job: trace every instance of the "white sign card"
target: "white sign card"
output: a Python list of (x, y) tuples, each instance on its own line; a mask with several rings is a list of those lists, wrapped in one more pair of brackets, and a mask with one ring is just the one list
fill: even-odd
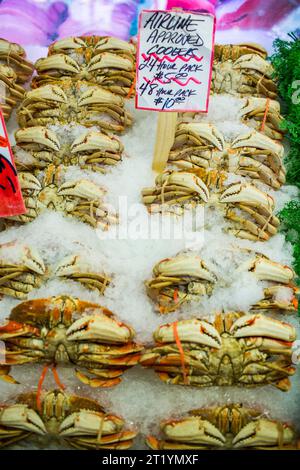
[(186, 111), (207, 112), (210, 88), (213, 56), (215, 25), (215, 17), (209, 14), (183, 11), (143, 10), (140, 16), (137, 67), (136, 98), (136, 107), (140, 109), (179, 112)]

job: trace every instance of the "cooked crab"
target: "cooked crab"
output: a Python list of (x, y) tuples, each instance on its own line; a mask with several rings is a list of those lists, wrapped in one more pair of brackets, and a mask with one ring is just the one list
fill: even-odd
[(204, 295), (209, 295), (213, 292), (214, 284), (216, 281), (216, 276), (212, 273), (204, 262), (200, 257), (184, 254), (180, 254), (175, 257), (164, 259), (155, 265), (153, 269), (153, 278), (146, 282), (146, 289), (149, 296), (157, 303), (160, 313), (168, 313), (173, 311), (180, 307), (183, 303), (197, 299)]
[(16, 83), (17, 79), (17, 75), (12, 68), (6, 65), (0, 63), (0, 104), (3, 115), (5, 120), (9, 119), (10, 116), (13, 109), (18, 103), (23, 98), (25, 91), (22, 87)]
[(255, 241), (259, 240), (263, 241), (268, 240), (271, 236), (276, 234), (279, 223), (279, 219), (273, 214), (274, 206), (274, 201), (271, 196), (252, 185), (247, 183), (235, 183), (228, 185), (222, 192), (210, 194), (208, 189), (200, 177), (191, 173), (171, 171), (171, 170), (158, 175), (155, 181), (157, 185), (153, 188), (145, 188), (142, 192), (142, 198), (145, 205), (147, 205), (150, 212), (162, 212), (167, 211), (179, 214), (182, 213), (186, 205), (192, 205), (208, 203), (208, 207), (216, 207), (223, 211), (224, 217), (230, 221), (229, 231), (239, 237)]
[(225, 203), (224, 215), (230, 222), (231, 227), (229, 229), (230, 232), (239, 237), (255, 241), (265, 241), (277, 233), (277, 229), (280, 223), (278, 218), (273, 214), (274, 206), (274, 201), (271, 196), (250, 184), (237, 183), (233, 183), (226, 188), (220, 195), (218, 200), (221, 205)]
[(157, 208), (162, 206), (177, 205), (182, 206), (187, 203), (204, 202), (208, 202), (209, 196), (208, 189), (201, 179), (192, 173), (183, 172), (167, 171), (158, 175), (155, 180), (156, 186), (153, 188), (145, 188), (142, 192), (143, 203), (149, 206), (149, 210), (154, 212)]
[(267, 97), (275, 100), (277, 96), (277, 87), (272, 78), (273, 72), (273, 66), (258, 52), (243, 54), (237, 53), (238, 59), (233, 51), (234, 46), (232, 46), (232, 53), (223, 55), (218, 53), (213, 65), (212, 76), (212, 93), (219, 93), (237, 94), (241, 96), (250, 96)]
[(60, 81), (58, 85), (44, 85), (37, 89), (27, 92), (18, 113), (18, 122), (21, 128), (32, 126), (44, 126), (52, 124), (63, 124), (76, 123), (87, 127), (96, 126), (102, 129), (117, 132), (122, 132), (128, 126), (132, 125), (132, 116), (124, 109), (124, 101), (122, 97), (114, 94), (98, 85), (89, 85), (82, 82), (74, 82), (69, 79)]
[(246, 408), (241, 404), (227, 404), (194, 410), (180, 418), (165, 420), (160, 423), (162, 439), (158, 439), (154, 436), (148, 436), (146, 442), (151, 449), (171, 449), (175, 450), (196, 449), (237, 449), (248, 448), (264, 450), (294, 450), (299, 449), (299, 442), (294, 428), (289, 424), (272, 419), (257, 409)]
[(255, 129), (263, 133), (272, 139), (277, 140), (282, 140), (284, 136), (284, 132), (281, 128), (281, 123), (283, 119), (280, 113), (280, 105), (278, 101), (263, 98), (253, 97), (248, 97), (240, 110), (240, 115), (242, 122)]
[(48, 209), (61, 212), (68, 216), (76, 217), (80, 220), (93, 226), (107, 229), (110, 223), (117, 223), (117, 216), (111, 213), (103, 203), (104, 190), (95, 184), (88, 180), (83, 179), (75, 181), (67, 181), (61, 184), (60, 181), (60, 167), (56, 168), (51, 164), (46, 170), (44, 178), (41, 183), (37, 177), (29, 173), (19, 173), (19, 179), (27, 212), (22, 215), (9, 217), (7, 223), (25, 223), (32, 222), (39, 214)]
[(14, 243), (6, 245), (0, 245), (0, 294), (14, 297), (20, 299), (25, 299), (30, 291), (36, 288), (40, 287), (43, 278), (46, 274), (46, 269), (42, 259), (36, 250), (31, 247), (23, 246), (18, 246)]
[[(166, 314), (176, 310), (187, 302), (198, 301), (204, 296), (211, 296), (220, 284), (222, 286), (229, 280), (219, 278), (206, 264), (199, 256), (187, 253), (181, 253), (173, 258), (164, 259), (155, 265), (153, 269), (153, 278), (145, 282), (147, 293), (154, 301), (160, 313)], [(258, 280), (267, 282), (269, 286), (264, 289), (264, 298), (252, 307), (253, 310), (258, 311), (273, 309), (280, 311), (293, 311), (297, 310), (297, 303), (295, 295), (299, 291), (293, 283), (295, 276), (294, 271), (290, 268), (279, 263), (272, 261), (262, 254), (258, 254), (249, 253), (249, 259), (236, 270), (236, 274), (248, 271), (252, 273)], [(231, 270), (235, 271), (235, 266), (233, 265)]]
[(38, 299), (22, 302), (13, 309), (6, 324), (0, 326), (0, 339), (5, 344), (4, 359), (0, 365), (2, 372), (1, 379), (11, 381), (12, 377), (2, 368), (29, 363), (59, 364), (63, 363), (86, 369), (93, 377), (89, 377), (81, 371), (76, 369), (76, 377), (84, 383), (93, 387), (107, 387), (119, 384), (124, 371), (138, 363), (143, 347), (133, 341), (135, 333), (131, 327), (123, 323), (107, 309), (96, 304), (67, 296), (61, 296), (43, 299)]
[(235, 61), (243, 55), (254, 54), (258, 55), (264, 59), (266, 59), (267, 55), (267, 50), (258, 43), (246, 42), (247, 43), (233, 44), (235, 45), (229, 44), (226, 45), (222, 44), (216, 44), (214, 48), (214, 60), (217, 61), (224, 62), (230, 60)]
[(37, 126), (24, 129), (17, 130), (15, 134), (16, 144), (14, 150), (16, 165), (19, 170), (26, 170), (45, 169), (51, 164), (57, 166), (61, 165), (65, 166), (76, 165), (83, 169), (104, 173), (109, 166), (115, 165), (121, 161), (124, 148), (122, 142), (115, 136), (110, 136), (98, 131), (82, 131), (81, 135), (75, 137), (70, 132), (68, 138), (64, 135), (42, 126)]
[(271, 384), (281, 390), (286, 392), (290, 387), (289, 377), (295, 373), (295, 368), (292, 364), (292, 344), (296, 337), (295, 329), (292, 325), (258, 314), (229, 313), (216, 315), (214, 322), (194, 318), (160, 326), (154, 333), (154, 339), (157, 344), (142, 355), (140, 362), (143, 366), (153, 368), (158, 374), (160, 379), (169, 384), (188, 385), (201, 387), (208, 386), (220, 386), (237, 385), (250, 387)]
[(75, 254), (70, 255), (59, 261), (54, 267), (50, 266), (46, 267), (42, 258), (36, 250), (28, 246), (11, 243), (9, 247), (4, 245), (0, 246), (0, 294), (14, 297), (21, 300), (25, 300), (30, 292), (39, 287), (44, 283), (54, 277), (59, 277), (68, 280), (79, 282), (89, 289), (95, 290), (101, 294), (104, 294), (105, 289), (111, 282), (110, 278), (102, 273), (93, 271), (83, 257)]
[(35, 64), (38, 74), (32, 81), (32, 86), (37, 87), (46, 84), (59, 84), (59, 80), (69, 77), (76, 81), (83, 80), (98, 84), (112, 92), (123, 96), (127, 96), (132, 86), (135, 76), (135, 61), (128, 56), (124, 57), (114, 52), (102, 52), (90, 58), (92, 59), (86, 64), (76, 60), (70, 56), (60, 53), (52, 55), (46, 58), (39, 59)]
[(221, 186), (229, 173), (237, 174), (254, 179), (258, 179), (277, 190), (285, 181), (285, 170), (283, 164), (283, 146), (265, 135), (254, 130), (238, 137), (230, 142), (225, 142), (224, 137), (215, 126), (202, 122), (191, 122), (189, 123), (180, 123), (177, 128), (173, 145), (171, 149), (168, 162), (186, 170), (195, 171), (208, 186)]
[(68, 55), (77, 60), (85, 61), (87, 63), (96, 55), (103, 52), (112, 52), (124, 56), (128, 56), (132, 59), (135, 60), (136, 49), (134, 44), (111, 36), (81, 36), (77, 37), (71, 37), (62, 39), (55, 42), (49, 47), (48, 55), (51, 55), (61, 53)]
[(41, 398), (38, 392), (30, 392), (19, 395), (14, 402), (0, 405), (0, 447), (8, 446), (28, 438), (28, 437), (37, 439), (41, 442), (53, 436), (60, 441), (62, 445), (67, 445), (83, 450), (120, 449), (126, 449), (130, 448), (137, 433), (133, 430), (125, 428), (124, 419), (107, 412), (99, 403), (89, 398), (71, 395), (59, 390), (44, 392)]
[(10, 42), (4, 39), (0, 39), (0, 63), (8, 66), (13, 68), (16, 73), (17, 77), (17, 81), (20, 83), (24, 83), (29, 80), (34, 70), (34, 66), (30, 62), (26, 60), (26, 54), (24, 49), (18, 44)]

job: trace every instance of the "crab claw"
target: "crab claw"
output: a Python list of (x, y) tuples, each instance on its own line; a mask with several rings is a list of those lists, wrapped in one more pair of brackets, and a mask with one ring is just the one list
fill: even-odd
[(86, 47), (86, 43), (79, 37), (69, 37), (57, 41), (52, 44), (51, 47), (51, 52), (53, 52), (57, 53), (58, 51), (72, 49), (80, 49)]
[(60, 150), (60, 143), (55, 133), (49, 129), (45, 127), (41, 126), (37, 126), (33, 127), (24, 129), (20, 129), (15, 133), (16, 143), (20, 145), (23, 144), (40, 144), (53, 150), (56, 151)]
[(222, 447), (226, 441), (225, 437), (222, 434), (215, 426), (208, 421), (204, 420), (199, 417), (189, 417), (181, 420), (162, 423), (162, 429), (168, 439), (181, 442), (187, 442), (190, 444), (200, 444), (213, 445)]
[(37, 413), (26, 405), (20, 404), (15, 404), (1, 410), (0, 415), (0, 424), (7, 427), (20, 429), (36, 433), (36, 434), (43, 435), (47, 433), (46, 429), (43, 422)]
[(110, 37), (100, 37), (95, 46), (95, 52), (107, 50), (117, 50), (129, 52), (133, 54), (135, 54), (135, 48), (134, 44), (130, 43), (130, 42), (122, 40), (118, 38), (109, 36)]
[(296, 335), (295, 328), (291, 325), (275, 319), (259, 314), (246, 314), (241, 317), (234, 322), (229, 332), (236, 338), (257, 336), (266, 337), (272, 338), (285, 341), (292, 342), (296, 339)]
[(216, 127), (208, 123), (198, 122), (186, 123), (188, 124), (183, 123), (178, 125), (178, 130), (181, 134), (183, 132), (187, 134), (191, 132), (196, 135), (203, 138), (215, 146), (218, 150), (223, 151), (225, 144), (223, 135), (219, 131)]
[(111, 151), (116, 152), (122, 150), (122, 144), (117, 138), (113, 138), (99, 132), (91, 131), (86, 134), (80, 136), (74, 140), (71, 146), (71, 153), (75, 153), (85, 151), (90, 151), (94, 150), (99, 151)]
[(207, 187), (201, 178), (193, 174), (186, 172), (178, 172), (174, 171), (170, 173), (169, 172), (163, 173), (157, 176), (156, 181), (157, 184), (164, 185), (164, 184), (177, 186), (179, 190), (180, 188), (187, 189), (191, 192), (195, 192), (200, 195), (204, 202), (208, 202), (209, 196), (209, 192)]
[(104, 194), (104, 190), (92, 182), (91, 181), (82, 179), (78, 181), (70, 181), (66, 182), (59, 187), (57, 194), (67, 196), (72, 196), (92, 200), (98, 199), (102, 199)]
[(134, 335), (134, 330), (123, 323), (117, 321), (113, 318), (100, 313), (93, 315), (87, 315), (74, 322), (68, 329), (66, 333), (67, 339), (70, 341), (83, 340), (87, 340), (91, 339), (96, 341), (100, 341), (106, 343), (121, 343), (126, 342), (132, 339)]
[(22, 262), (26, 267), (35, 272), (42, 275), (45, 274), (46, 270), (44, 263), (42, 259), (38, 253), (34, 248), (24, 247), (22, 259)]
[(97, 87), (92, 87), (85, 91), (80, 97), (78, 101), (79, 107), (89, 105), (93, 105), (101, 103), (102, 104), (109, 104), (107, 105), (113, 104), (124, 107), (124, 101), (121, 96), (116, 95), (105, 89), (99, 86)]
[(109, 68), (113, 68), (128, 71), (133, 71), (133, 61), (127, 58), (122, 57), (119, 55), (108, 52), (104, 52), (96, 55), (91, 60), (88, 69), (90, 72), (95, 71), (101, 69)]
[(40, 191), (42, 188), (41, 184), (37, 178), (33, 175), (29, 173), (21, 172), (18, 175), (19, 181), (22, 189), (25, 190), (31, 190)]
[(213, 282), (216, 280), (215, 276), (211, 273), (205, 264), (200, 258), (196, 256), (179, 255), (169, 259), (165, 259), (159, 262), (153, 269), (154, 275), (171, 276), (169, 277), (178, 276), (183, 277), (185, 276), (202, 279)]
[(62, 436), (97, 435), (101, 432), (102, 435), (113, 434), (120, 431), (125, 423), (120, 418), (113, 416), (106, 416), (105, 414), (94, 411), (86, 410), (81, 410), (71, 414), (62, 422), (59, 428), (59, 434)]
[[(221, 347), (222, 341), (220, 335), (214, 326), (204, 320), (192, 319), (188, 320), (177, 321), (177, 331), (180, 341), (185, 342), (189, 342), (201, 344), (219, 349)], [(176, 339), (174, 330), (175, 330), (173, 322), (170, 324), (166, 324), (159, 327), (154, 334), (154, 339), (160, 343), (173, 343)]]
[(224, 190), (220, 197), (220, 202), (225, 203), (231, 203), (238, 202), (251, 205), (256, 207), (263, 206), (270, 210), (274, 209), (274, 201), (272, 197), (250, 184), (234, 183), (229, 185), (225, 191)]
[(294, 271), (289, 267), (276, 262), (270, 260), (264, 256), (261, 255), (256, 257), (256, 258), (245, 263), (246, 264), (241, 267), (241, 271), (244, 267), (249, 271), (254, 273), (257, 279), (262, 280), (279, 282), (284, 283), (289, 283), (294, 279), (295, 275)]
[(32, 334), (33, 335), (38, 335), (40, 331), (36, 328), (28, 324), (23, 323), (19, 323), (12, 320), (9, 320), (6, 324), (2, 326), (0, 324), (0, 339), (2, 340), (27, 334), (28, 335)]
[(19, 384), (19, 382), (14, 379), (10, 374), (9, 376), (10, 368), (11, 370), (10, 366), (0, 364), (0, 380), (2, 380), (8, 383), (15, 384)]
[(47, 58), (42, 58), (36, 61), (35, 67), (38, 73), (53, 70), (60, 70), (73, 73), (80, 73), (80, 67), (76, 61), (70, 57), (63, 54), (54, 54), (56, 55), (45, 57)]
[(274, 141), (274, 140), (263, 134), (254, 130), (233, 140), (232, 145), (231, 143), (231, 148), (252, 147), (259, 149), (268, 150), (275, 153), (281, 157), (283, 156), (284, 150), (283, 145)]
[(232, 441), (235, 448), (265, 446), (278, 446), (279, 448), (283, 444), (288, 444), (293, 442), (295, 434), (291, 427), (287, 425), (280, 425), (278, 422), (265, 419), (259, 419), (258, 421), (249, 423), (241, 429), (241, 431), (236, 435)]
[(47, 100), (60, 103), (67, 103), (68, 100), (66, 95), (63, 90), (59, 86), (55, 85), (46, 85), (34, 90), (32, 90), (27, 92), (24, 101), (26, 102), (27, 100), (31, 102), (36, 101)]

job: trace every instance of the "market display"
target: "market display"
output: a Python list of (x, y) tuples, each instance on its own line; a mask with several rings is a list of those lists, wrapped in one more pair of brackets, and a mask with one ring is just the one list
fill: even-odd
[[(277, 95), (282, 92), (277, 59), (268, 60), (266, 49), (255, 43), (216, 45), (212, 75), (211, 98), (208, 115), (188, 112), (178, 114), (175, 136), (164, 172), (154, 175), (146, 158), (153, 153), (155, 116), (133, 109), (136, 63), (136, 44), (130, 41), (92, 35), (59, 39), (48, 48), (48, 55), (37, 60), (30, 90), (25, 91), (22, 84), (30, 79), (33, 69), (21, 47), (0, 39), (0, 80), (8, 90), (2, 106), (6, 120), (19, 102), (11, 134), (15, 139), (13, 150), (27, 213), (0, 220), (0, 340), (5, 352), (0, 358), (0, 381), (8, 396), (0, 406), (0, 446), (12, 446), (24, 440), (33, 446), (37, 436), (57, 435), (65, 445), (81, 449), (127, 449), (133, 446), (137, 433), (150, 449), (220, 449), (224, 448), (299, 449), (299, 421), (294, 410), (299, 410), (298, 375), (295, 348), (299, 336), (298, 299), (299, 260), (293, 263), (292, 249), (282, 234), (294, 227), (287, 214), (299, 212), (296, 189), (285, 184), (294, 183), (287, 157), (286, 139), (293, 134), (292, 147), (298, 145), (292, 125), (287, 126)], [(124, 226), (130, 233), (123, 211), (128, 209), (128, 220), (136, 214), (119, 199), (124, 194), (132, 205), (139, 204), (139, 228), (162, 227), (170, 220), (203, 234), (203, 245), (188, 245), (182, 240), (146, 240), (122, 238)], [(59, 391), (45, 386), (46, 373), (51, 370)], [(142, 400), (156, 402), (146, 410), (141, 408)], [(181, 222), (190, 213), (198, 216), (191, 222)], [(150, 428), (161, 421), (160, 436)], [(28, 373), (31, 391), (25, 391)], [(109, 239), (115, 229), (120, 237)], [(272, 398), (275, 410), (267, 410)], [(84, 398), (73, 390), (84, 390)], [(109, 412), (114, 408), (123, 418)], [(212, 390), (209, 398), (202, 390)], [(126, 422), (137, 423), (127, 429)]]

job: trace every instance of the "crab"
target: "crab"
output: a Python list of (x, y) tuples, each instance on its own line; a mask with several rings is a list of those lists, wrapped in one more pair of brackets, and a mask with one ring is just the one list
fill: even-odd
[(201, 122), (191, 122), (189, 123), (180, 123), (177, 128), (173, 145), (171, 149), (168, 162), (177, 166), (182, 169), (196, 172), (208, 186), (221, 186), (229, 173), (238, 174), (253, 179), (258, 179), (275, 189), (279, 189), (285, 182), (285, 171), (283, 163), (284, 146), (263, 134), (253, 130), (236, 138), (230, 142), (226, 142), (223, 136), (216, 127), (210, 124)]
[(90, 58), (92, 59), (86, 64), (76, 60), (70, 56), (60, 53), (52, 55), (46, 58), (39, 59), (35, 64), (38, 74), (32, 81), (33, 88), (46, 84), (59, 84), (60, 80), (69, 77), (73, 80), (85, 80), (92, 83), (98, 84), (112, 92), (123, 96), (127, 96), (133, 84), (135, 77), (135, 63), (133, 59), (128, 56), (122, 56), (114, 52), (102, 52)]
[(32, 222), (38, 215), (48, 209), (58, 211), (68, 216), (75, 217), (84, 222), (89, 224), (94, 227), (99, 227), (106, 230), (111, 223), (117, 223), (117, 216), (109, 212), (107, 207), (102, 203), (104, 190), (95, 184), (88, 180), (83, 179), (75, 181), (67, 181), (60, 185), (60, 176), (61, 168), (50, 165), (47, 169), (42, 183), (32, 174), (25, 172), (18, 173), (27, 213), (17, 216), (8, 217), (8, 224)]
[(88, 127), (97, 126), (101, 129), (116, 132), (122, 132), (128, 126), (132, 125), (132, 116), (124, 109), (124, 101), (122, 97), (114, 94), (98, 85), (88, 85), (83, 82), (74, 82), (69, 79), (60, 81), (58, 85), (45, 85), (33, 90), (27, 92), (18, 113), (18, 123), (21, 128), (32, 126), (45, 126), (53, 124), (65, 124), (76, 123)]
[(17, 76), (14, 70), (10, 67), (6, 65), (0, 63), (0, 104), (3, 115), (5, 120), (8, 120), (14, 107), (16, 107), (19, 101), (22, 101), (25, 91), (22, 86), (16, 83), (17, 81)]
[[(280, 113), (280, 105), (278, 101), (256, 97), (248, 97), (245, 101), (240, 110), (240, 115), (242, 122), (258, 131), (260, 131), (270, 138), (276, 140), (282, 140), (284, 137), (284, 131), (281, 127), (281, 122), (284, 120)], [(263, 121), (265, 116), (265, 122)]]
[(212, 93), (220, 93), (237, 94), (241, 96), (255, 96), (276, 99), (277, 95), (277, 87), (272, 78), (273, 74), (273, 67), (259, 52), (250, 50), (250, 53), (245, 54), (241, 54), (240, 50), (236, 55), (232, 47), (232, 52), (223, 54), (218, 52), (214, 61), (212, 73)]
[(214, 48), (214, 60), (217, 61), (224, 62), (230, 60), (234, 61), (240, 58), (241, 56), (251, 54), (256, 54), (265, 59), (267, 58), (267, 53), (266, 49), (259, 44), (250, 42), (249, 43), (231, 44), (224, 45), (216, 44)]
[(20, 394), (14, 402), (0, 405), (0, 448), (11, 445), (28, 438), (42, 440), (50, 437), (58, 439), (62, 444), (84, 450), (119, 449), (125, 450), (131, 447), (137, 434), (135, 430), (126, 428), (124, 420), (116, 415), (109, 413), (96, 401), (86, 397), (71, 395), (59, 390), (54, 390), (43, 393), (41, 400), (37, 391)]
[(174, 450), (199, 449), (203, 450), (212, 449), (242, 449), (277, 450), (296, 450), (300, 448), (295, 429), (290, 424), (272, 419), (257, 409), (249, 408), (240, 404), (232, 403), (193, 410), (181, 417), (162, 421), (160, 425), (162, 440), (152, 435), (147, 436), (146, 442), (151, 449), (158, 450), (170, 449)]
[(229, 229), (229, 232), (238, 237), (248, 239), (254, 241), (267, 241), (271, 236), (275, 235), (280, 224), (279, 219), (273, 214), (274, 206), (274, 200), (270, 195), (260, 190), (251, 184), (243, 183), (231, 183), (219, 196), (219, 204), (225, 204), (224, 213), (225, 218), (229, 220), (232, 225)]
[(17, 78), (17, 82), (24, 83), (29, 80), (32, 75), (34, 70), (34, 66), (26, 59), (26, 54), (24, 49), (18, 44), (10, 42), (4, 39), (0, 39), (0, 64), (3, 64), (13, 68), (16, 73)]
[(193, 202), (203, 202), (207, 203), (209, 198), (209, 192), (207, 186), (203, 183), (202, 179), (191, 173), (185, 172), (176, 172), (170, 170), (158, 175), (155, 180), (156, 186), (153, 188), (146, 188), (142, 190), (143, 203), (149, 206), (149, 210), (154, 212), (159, 206), (163, 205), (167, 206), (177, 204), (182, 205)]
[[(58, 277), (67, 280), (79, 282), (87, 288), (94, 290), (103, 295), (111, 280), (108, 276), (100, 272), (93, 272), (82, 256), (75, 254), (68, 255), (54, 266), (46, 266), (41, 256), (34, 248), (23, 245), (19, 246), (12, 242), (9, 247), (0, 246), (0, 294), (14, 297), (20, 300), (26, 300), (29, 293), (38, 288), (44, 283), (54, 277)], [(10, 253), (13, 255), (13, 259), (8, 258)], [(15, 255), (19, 250), (19, 256)]]
[(97, 304), (66, 296), (59, 296), (50, 298), (30, 300), (21, 303), (13, 308), (7, 322), (0, 327), (0, 338), (5, 345), (4, 359), (0, 364), (2, 371), (0, 378), (6, 381), (14, 381), (13, 377), (9, 375), (8, 367), (29, 363), (58, 364), (71, 364), (76, 367), (86, 369), (92, 376), (88, 376), (77, 368), (75, 374), (80, 381), (92, 387), (109, 387), (119, 384), (124, 371), (138, 363), (143, 346), (134, 342), (135, 333), (133, 329), (114, 316), (111, 311)]
[[(153, 278), (145, 282), (147, 294), (154, 300), (160, 313), (165, 314), (172, 312), (178, 309), (186, 303), (200, 300), (204, 296), (211, 296), (217, 288), (218, 283), (222, 285), (226, 280), (222, 281), (207, 265), (203, 259), (196, 255), (187, 253), (181, 253), (174, 257), (162, 260), (153, 267)], [(297, 311), (296, 295), (299, 291), (293, 283), (295, 276), (294, 271), (289, 267), (273, 261), (259, 253), (249, 253), (249, 259), (236, 270), (236, 274), (246, 271), (251, 272), (258, 280), (267, 282), (270, 285), (264, 289), (264, 298), (260, 301), (253, 305), (252, 309), (256, 311), (268, 310), (271, 309), (280, 311)], [(278, 298), (278, 294), (281, 294), (282, 299)]]
[(78, 165), (80, 168), (102, 173), (106, 173), (107, 168), (118, 163), (122, 160), (122, 156), (124, 148), (122, 142), (115, 136), (110, 136), (98, 131), (91, 130), (89, 131), (83, 130), (81, 135), (74, 138), (70, 132), (68, 139), (64, 141), (65, 137), (54, 131), (43, 126), (37, 126), (24, 129), (17, 130), (15, 134), (16, 144), (14, 150), (16, 165), (19, 170), (25, 170), (46, 169), (51, 164), (57, 166), (61, 165), (66, 166)]
[(209, 206), (219, 208), (223, 213), (225, 218), (231, 222), (228, 231), (238, 237), (244, 238), (255, 241), (265, 241), (277, 233), (277, 229), (280, 223), (278, 218), (273, 214), (274, 206), (274, 201), (272, 197), (251, 184), (247, 183), (233, 183), (229, 185), (221, 192), (210, 194), (208, 189), (200, 177), (194, 174), (185, 172), (178, 172), (171, 170), (158, 175), (155, 181), (157, 185), (153, 188), (145, 188), (142, 192), (143, 203), (148, 207), (149, 212), (169, 212), (178, 214), (182, 214), (186, 205), (189, 207), (199, 204), (206, 204)]
[(142, 355), (140, 362), (143, 366), (153, 368), (161, 380), (168, 384), (189, 385), (198, 387), (238, 385), (239, 386), (252, 387), (270, 384), (283, 391), (288, 391), (291, 385), (289, 379), (295, 372), (295, 368), (292, 364), (292, 345), (296, 338), (295, 328), (290, 324), (259, 314), (227, 313), (229, 314), (217, 314), (213, 322), (193, 318), (163, 325), (156, 330), (153, 336), (157, 344)]
[(49, 46), (48, 55), (54, 55), (52, 54), (62, 53), (77, 59), (78, 60), (84, 60), (87, 64), (91, 59), (91, 58), (100, 53), (109, 51), (123, 56), (128, 56), (135, 61), (136, 48), (134, 44), (111, 36), (80, 36), (78, 37), (71, 37), (62, 39), (55, 42)]

